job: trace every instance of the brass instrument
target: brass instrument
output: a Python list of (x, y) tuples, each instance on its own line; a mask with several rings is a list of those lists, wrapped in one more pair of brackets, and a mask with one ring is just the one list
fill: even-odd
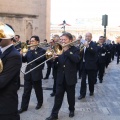
[(80, 52), (82, 52), (83, 51), (85, 47), (83, 43), (80, 45)]
[[(61, 55), (63, 53), (63, 48), (69, 45), (72, 45), (73, 43), (77, 41), (73, 41), (73, 42), (69, 43), (68, 44), (62, 45), (60, 43), (57, 43), (54, 45), (53, 49), (47, 49), (46, 53), (41, 56), (28, 63), (27, 65), (23, 66), (22, 68), (26, 67), (26, 66), (41, 58), (41, 57), (46, 56), (47, 60), (43, 62), (37, 66), (26, 72), (23, 72), (22, 69), (21, 70), (22, 73), (25, 74), (25, 75), (31, 72), (32, 71), (40, 66), (46, 62), (54, 58), (54, 53), (56, 53), (57, 55)], [(78, 41), (78, 40), (77, 40)]]
[(34, 44), (28, 45), (24, 42), (22, 42), (21, 45), (21, 50), (23, 53), (27, 53), (28, 49), (31, 47), (35, 46), (39, 46), (39, 44)]
[(1, 58), (0, 61), (0, 74), (3, 70), (3, 64)]
[[(6, 24), (5, 24), (1, 22), (0, 23), (0, 39), (4, 40), (5, 39), (10, 39), (14, 37), (15, 35), (14, 31)], [(0, 74), (3, 70), (3, 64), (1, 58), (0, 61)]]
[(21, 42), (19, 42), (21, 41), (17, 42), (13, 45), (15, 46), (19, 45)]

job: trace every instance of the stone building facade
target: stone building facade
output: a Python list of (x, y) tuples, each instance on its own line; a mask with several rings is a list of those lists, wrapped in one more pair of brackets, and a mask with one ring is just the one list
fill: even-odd
[(20, 35), (21, 37), (21, 41), (25, 41), (31, 37), (33, 35), (38, 35), (40, 37), (41, 41), (42, 42), (45, 38), (49, 40), (50, 38), (50, 12), (51, 0), (0, 0), (0, 21), (12, 25), (15, 31), (15, 33)]

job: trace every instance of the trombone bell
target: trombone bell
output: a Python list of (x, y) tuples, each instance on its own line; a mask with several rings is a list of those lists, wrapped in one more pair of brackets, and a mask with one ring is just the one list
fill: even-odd
[(63, 52), (63, 46), (61, 44), (57, 43), (56, 43), (53, 49), (54, 49), (54, 51), (57, 55), (61, 55)]
[(3, 64), (1, 58), (0, 61), (0, 74), (3, 70)]
[(52, 49), (47, 49), (46, 53), (45, 54), (47, 59), (51, 58), (53, 56), (54, 52)]
[(28, 49), (27, 44), (24, 42), (22, 42), (21, 45), (21, 49), (23, 53), (27, 53)]

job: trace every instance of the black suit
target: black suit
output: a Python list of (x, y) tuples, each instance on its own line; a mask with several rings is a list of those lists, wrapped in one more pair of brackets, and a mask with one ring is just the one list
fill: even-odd
[[(17, 45), (15, 47), (20, 53), (21, 50), (21, 42), (19, 41)], [(20, 87), (20, 77), (19, 75), (18, 86), (18, 90)]]
[(95, 43), (91, 41), (88, 48), (87, 47), (84, 54), (84, 50), (82, 51), (81, 52), (81, 58), (80, 67), (82, 72), (82, 76), (80, 77), (82, 77), (81, 84), (80, 94), (85, 97), (86, 93), (86, 88), (87, 90), (86, 83), (86, 78), (88, 74), (89, 89), (90, 93), (94, 93), (94, 89), (95, 75), (97, 68), (97, 60), (98, 60), (97, 56), (96, 52), (97, 54), (97, 47)]
[(106, 52), (107, 50), (106, 55), (106, 69), (111, 61), (111, 51), (110, 47), (111, 45), (110, 44), (106, 44)]
[(74, 109), (75, 101), (75, 87), (77, 80), (77, 63), (79, 62), (80, 58), (79, 53), (79, 49), (75, 48), (77, 47), (72, 46), (69, 50), (66, 51), (56, 59), (57, 67), (57, 83), (56, 90), (55, 101), (54, 106), (52, 110), (52, 116), (57, 116), (60, 108), (62, 104), (63, 99), (65, 91), (67, 92), (67, 96), (68, 100), (69, 108), (70, 111), (74, 111), (75, 107)]
[[(43, 78), (42, 70), (44, 65), (42, 65), (40, 66), (34, 70), (29, 73), (25, 75), (24, 76), (24, 92), (22, 97), (22, 101), (21, 108), (26, 109), (28, 108), (28, 106), (30, 98), (32, 87), (33, 86), (34, 86), (35, 92), (37, 98), (38, 104), (42, 105), (43, 101), (43, 96), (42, 83), (41, 79)], [(36, 50), (29, 50), (24, 57), (22, 57), (23, 62), (27, 62), (28, 63), (42, 55), (45, 54), (45, 50), (41, 48), (38, 47)], [(27, 66), (25, 71), (27, 72), (28, 71), (41, 63), (45, 60), (45, 57), (41, 57), (41, 58), (32, 63)]]
[(10, 47), (6, 50), (3, 53), (0, 57), (3, 63), (4, 70), (3, 68), (2, 74), (1, 72), (0, 74), (0, 120), (9, 120), (7, 119), (14, 120), (20, 120), (19, 115), (17, 115), (18, 107), (18, 103), (17, 86), (20, 73), (20, 69), (22, 64), (21, 56), (17, 50), (16, 50), (14, 46), (12, 46)]
[(102, 46), (98, 46), (98, 53), (97, 51), (98, 55), (98, 76), (101, 83), (103, 81), (103, 77), (105, 70), (106, 57), (106, 53), (107, 51), (105, 45), (103, 44)]

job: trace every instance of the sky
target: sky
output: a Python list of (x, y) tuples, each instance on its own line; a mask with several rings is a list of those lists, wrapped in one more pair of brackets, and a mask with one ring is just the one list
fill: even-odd
[(51, 0), (51, 23), (54, 24), (58, 24), (62, 23), (63, 20), (66, 20), (67, 23), (71, 24), (71, 25), (76, 23), (76, 20), (88, 18), (90, 19), (97, 18), (101, 20), (102, 19), (102, 15), (107, 14), (108, 16), (108, 25), (113, 26), (120, 26), (120, 6), (119, 2), (120, 0)]

